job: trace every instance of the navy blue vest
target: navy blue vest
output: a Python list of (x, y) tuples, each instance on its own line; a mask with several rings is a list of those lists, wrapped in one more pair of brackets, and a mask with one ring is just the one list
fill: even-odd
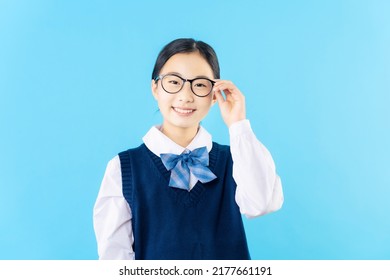
[(206, 184), (198, 182), (190, 192), (180, 189), (168, 187), (170, 172), (166, 170), (160, 158), (155, 155), (143, 144), (137, 148), (131, 149), (120, 153), (123, 189), (123, 194), (132, 211), (132, 226), (134, 237), (133, 247), (136, 259), (166, 259), (170, 260), (189, 259), (246, 259), (250, 258), (241, 215), (235, 200), (236, 185), (232, 176), (232, 160), (229, 147), (213, 143), (213, 147), (209, 154), (209, 168), (218, 178)]

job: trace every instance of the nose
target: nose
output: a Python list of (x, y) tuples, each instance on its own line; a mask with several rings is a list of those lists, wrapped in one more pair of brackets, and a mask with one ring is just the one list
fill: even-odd
[(193, 102), (194, 100), (194, 96), (191, 89), (191, 84), (189, 81), (185, 81), (182, 89), (178, 92), (178, 96), (180, 101), (189, 102)]

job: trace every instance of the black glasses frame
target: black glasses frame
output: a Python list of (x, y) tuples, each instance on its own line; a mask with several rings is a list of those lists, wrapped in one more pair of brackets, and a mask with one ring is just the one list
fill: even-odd
[[(189, 81), (191, 90), (196, 96), (201, 97), (206, 97), (211, 93), (215, 83), (217, 83), (216, 82), (210, 79), (204, 77), (200, 78), (190, 79), (185, 79), (178, 75), (174, 74), (166, 74), (158, 76), (154, 79), (156, 83), (159, 80), (163, 80), (164, 77), (169, 76), (174, 76), (182, 80), (183, 81), (182, 85), (180, 89), (174, 92), (170, 91), (167, 91), (164, 87), (162, 81), (161, 83), (162, 86), (165, 91), (170, 94), (175, 94), (182, 90), (184, 86), (185, 82)], [(193, 87), (193, 81), (198, 80), (200, 79), (204, 79), (210, 81), (212, 85), (210, 92), (206, 95), (199, 95), (194, 92)]]

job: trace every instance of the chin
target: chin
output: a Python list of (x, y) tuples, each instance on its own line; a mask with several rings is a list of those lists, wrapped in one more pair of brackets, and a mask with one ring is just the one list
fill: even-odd
[(179, 128), (184, 129), (188, 129), (192, 128), (197, 127), (199, 126), (199, 122), (187, 122), (183, 121), (185, 122), (171, 122), (171, 125), (176, 127)]

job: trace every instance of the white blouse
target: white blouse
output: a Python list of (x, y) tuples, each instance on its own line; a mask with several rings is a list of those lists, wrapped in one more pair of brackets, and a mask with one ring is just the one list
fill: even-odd
[[(271, 155), (265, 147), (256, 137), (251, 128), (249, 120), (244, 120), (234, 123), (229, 127), (230, 141), (230, 146), (233, 162), (233, 176), (237, 186), (235, 200), (242, 214), (249, 218), (257, 217), (280, 209), (284, 200), (281, 181), (275, 170), (275, 165)], [(93, 216), (95, 233), (97, 241), (99, 259), (108, 259), (115, 260), (134, 259), (134, 253), (132, 246), (134, 240), (131, 222), (132, 217), (131, 210), (122, 193), (122, 180), (119, 156), (117, 155), (108, 163), (94, 208)], [(193, 141), (186, 147), (181, 147), (161, 132), (158, 126), (153, 126), (143, 138), (144, 145), (159, 158), (161, 153), (181, 154), (185, 149), (192, 150), (205, 146), (210, 153), (212, 146), (212, 136), (201, 126)], [(191, 173), (190, 184), (190, 189), (196, 184), (197, 180)]]

